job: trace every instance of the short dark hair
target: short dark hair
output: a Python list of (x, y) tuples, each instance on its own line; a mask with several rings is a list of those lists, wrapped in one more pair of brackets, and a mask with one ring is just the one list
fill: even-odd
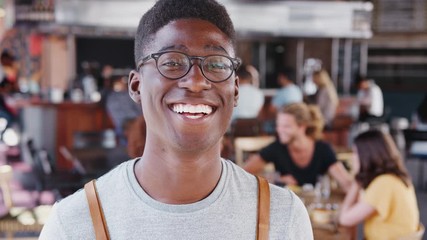
[(142, 16), (138, 26), (135, 38), (135, 45), (134, 52), (136, 65), (143, 56), (146, 46), (153, 40), (153, 36), (158, 30), (172, 21), (180, 19), (188, 19), (192, 18), (205, 20), (211, 23), (217, 27), (229, 38), (234, 47), (235, 39), (235, 32), (233, 24), (224, 6), (213, 0), (158, 0), (155, 5)]
[(293, 82), (295, 81), (295, 77), (296, 77), (295, 71), (294, 69), (290, 67), (283, 66), (279, 68), (277, 72), (277, 76), (282, 75), (283, 75), (291, 81)]
[(364, 81), (368, 81), (368, 77), (365, 75), (359, 74), (355, 76), (355, 80), (354, 83), (355, 87), (359, 87), (360, 83)]

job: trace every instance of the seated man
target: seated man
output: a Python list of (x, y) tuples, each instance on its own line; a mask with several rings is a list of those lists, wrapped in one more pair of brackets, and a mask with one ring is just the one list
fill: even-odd
[(247, 66), (244, 65), (239, 68), (237, 72), (239, 79), (239, 96), (238, 103), (233, 112), (232, 119), (243, 118), (256, 118), (264, 103), (264, 95), (262, 91), (258, 88), (253, 85), (253, 77), (249, 71), (247, 70)]
[(357, 96), (357, 100), (359, 104), (359, 120), (363, 122), (373, 118), (373, 119), (378, 118), (383, 116), (384, 110), (384, 105), (383, 96), (382, 92), (380, 88), (374, 81), (367, 78), (363, 76), (359, 76), (356, 80), (356, 84), (358, 88)]
[(106, 97), (106, 104), (105, 102), (107, 112), (111, 118), (114, 125), (116, 134), (118, 138), (120, 145), (125, 146), (127, 145), (127, 141), (126, 137), (125, 128), (126, 123), (135, 119), (142, 114), (141, 108), (136, 104), (132, 100), (129, 96), (127, 84), (127, 81), (125, 77), (118, 77), (113, 80), (113, 86), (111, 91)]

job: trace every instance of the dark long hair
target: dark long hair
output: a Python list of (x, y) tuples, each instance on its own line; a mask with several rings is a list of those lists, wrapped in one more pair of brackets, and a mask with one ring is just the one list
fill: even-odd
[(357, 148), (357, 151), (360, 162), (360, 170), (355, 179), (360, 183), (363, 188), (367, 188), (370, 183), (378, 176), (384, 174), (392, 174), (401, 179), (403, 183), (407, 186), (411, 185), (411, 180), (407, 170), (403, 162), (401, 155), (392, 138), (388, 133), (384, 133), (378, 130), (371, 130), (358, 135), (355, 139), (355, 144)]

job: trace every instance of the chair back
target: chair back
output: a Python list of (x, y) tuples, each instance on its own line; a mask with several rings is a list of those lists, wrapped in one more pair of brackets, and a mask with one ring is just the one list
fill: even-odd
[(244, 158), (244, 152), (253, 152), (261, 150), (263, 148), (271, 143), (275, 140), (275, 136), (254, 136), (252, 137), (238, 137), (234, 139), (235, 157), (235, 161), (237, 165), (242, 166), (244, 165), (243, 156)]
[(231, 136), (234, 138), (238, 137), (257, 136), (261, 135), (262, 131), (261, 124), (260, 120), (256, 118), (237, 118), (232, 121), (231, 126)]
[(410, 149), (411, 150), (412, 143), (417, 142), (426, 142), (427, 144), (427, 131), (418, 130), (414, 129), (404, 129), (403, 131), (405, 143), (405, 149), (407, 154), (411, 155)]
[(427, 141), (427, 131), (418, 130), (414, 129), (405, 129), (403, 130), (406, 146), (406, 148), (410, 147), (411, 144), (415, 141)]
[(422, 240), (425, 232), (425, 228), (423, 224), (421, 223), (420, 223), (418, 228), (417, 231), (405, 236), (401, 237), (400, 237), (396, 240)]

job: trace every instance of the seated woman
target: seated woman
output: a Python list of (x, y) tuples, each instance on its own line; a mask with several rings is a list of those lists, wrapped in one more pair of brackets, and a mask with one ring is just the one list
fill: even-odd
[[(342, 206), (339, 221), (341, 225), (354, 226), (365, 220), (364, 226), (365, 239), (395, 239), (416, 232), (419, 225), (419, 212), (415, 192), (407, 171), (404, 166), (401, 156), (390, 135), (381, 132), (377, 130), (372, 130), (361, 134), (355, 138), (355, 151), (357, 154), (353, 161), (353, 167), (356, 173), (356, 180), (352, 185), (346, 196)], [(364, 190), (364, 194), (360, 196), (361, 190)]]
[(276, 171), (280, 172), (280, 181), (287, 185), (297, 185), (301, 186), (308, 183), (314, 186), (319, 176), (328, 173), (339, 183), (343, 190), (347, 189), (351, 185), (352, 179), (342, 163), (337, 161), (334, 151), (329, 144), (321, 140), (322, 132), (324, 124), (319, 109), (315, 106), (309, 106), (304, 103), (294, 103), (284, 107), (278, 112), (276, 122), (276, 130), (278, 135), (278, 139), (268, 146), (261, 150), (259, 154), (253, 155), (247, 160), (244, 169), (251, 173), (256, 174), (261, 171), (268, 162), (273, 162), (275, 166)]

